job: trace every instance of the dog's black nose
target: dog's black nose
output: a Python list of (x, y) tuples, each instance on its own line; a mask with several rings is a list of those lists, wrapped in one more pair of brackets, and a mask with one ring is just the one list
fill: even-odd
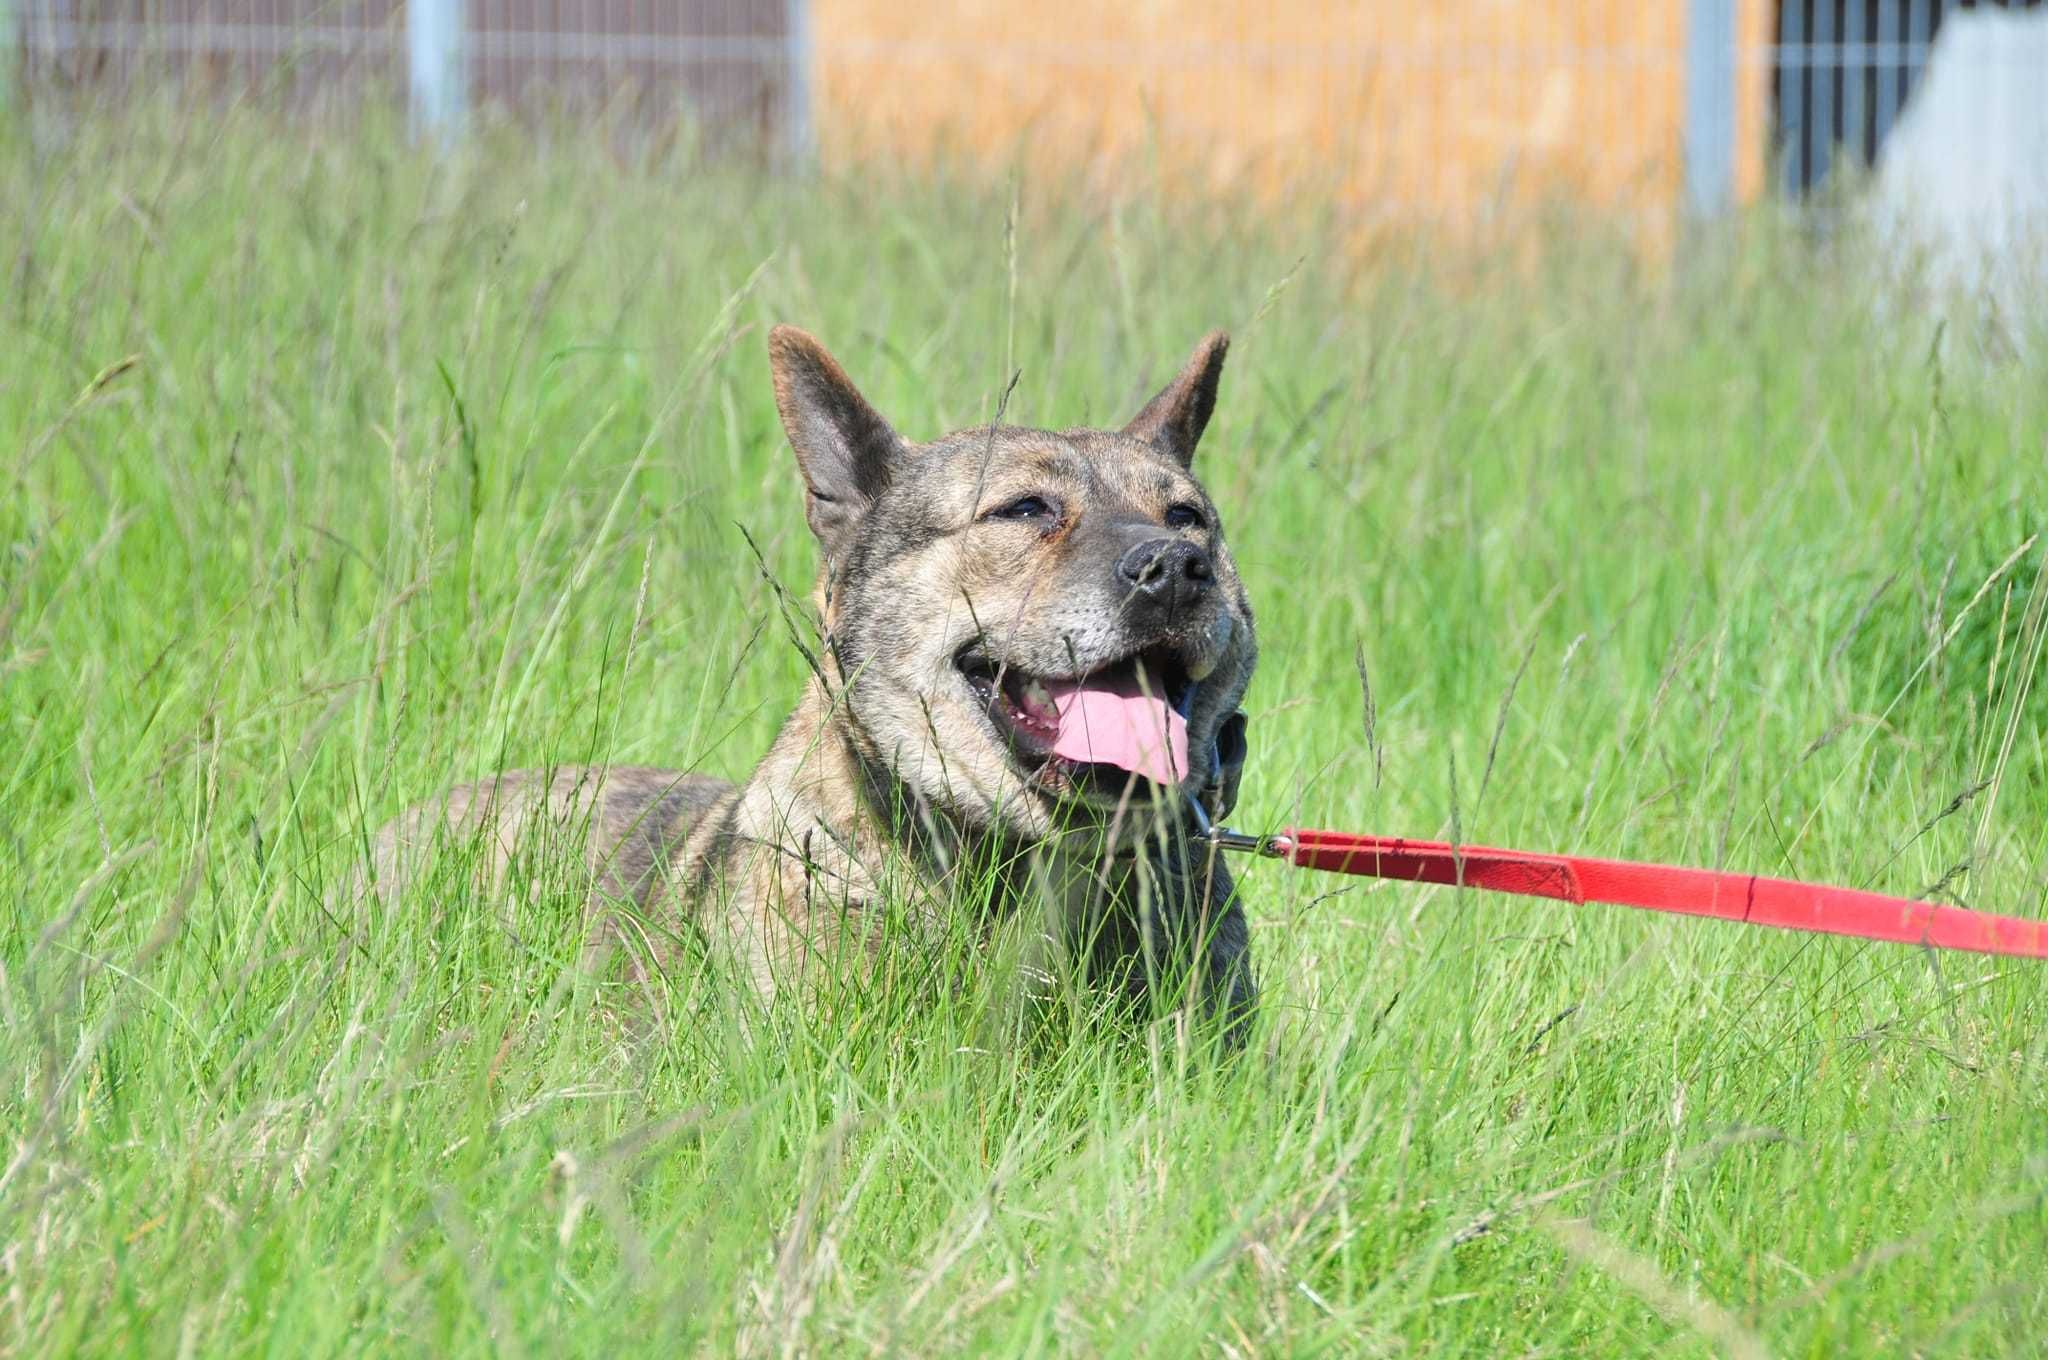
[(1201, 546), (1182, 539), (1160, 538), (1139, 543), (1124, 554), (1118, 565), (1119, 575), (1128, 583), (1133, 593), (1175, 607), (1191, 604), (1209, 589), (1213, 578), (1211, 558)]

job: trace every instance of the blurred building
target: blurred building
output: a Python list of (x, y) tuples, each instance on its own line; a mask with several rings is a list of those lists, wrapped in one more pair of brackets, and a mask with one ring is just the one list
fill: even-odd
[[(1165, 0), (1106, 7), (1066, 0), (971, 0), (936, 15), (884, 0), (817, 0), (819, 147), (829, 160), (847, 164), (871, 155), (1020, 154), (1037, 169), (1115, 180), (1132, 165), (1218, 187), (1248, 184), (1273, 195), (1308, 186), (1332, 190), (1364, 218), (1477, 224), (1509, 207), (1555, 198), (1664, 219), (1676, 208), (1682, 180), (1688, 11), (1682, 0), (1438, 0), (1426, 5), (1309, 0), (1260, 7), (1223, 0)], [(1747, 193), (1762, 185), (1769, 13), (1765, 0), (1742, 0), (1737, 28), (1747, 57), (1734, 64), (1727, 107), (1742, 121), (1731, 140), (1745, 149), (1735, 172)]]

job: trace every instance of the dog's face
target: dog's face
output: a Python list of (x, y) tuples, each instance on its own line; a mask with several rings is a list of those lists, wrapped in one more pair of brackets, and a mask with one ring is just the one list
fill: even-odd
[(821, 607), (842, 692), (840, 711), (856, 744), (925, 804), (974, 826), (1035, 839), (1076, 821), (1142, 827), (1152, 815), (1183, 816), (1183, 792), (1201, 798), (1213, 816), (1229, 810), (1246, 749), (1240, 705), (1257, 657), (1252, 615), (1214, 507), (1189, 465), (1213, 406), (1227, 340), (1220, 333), (1205, 339), (1182, 372), (1123, 429), (1052, 432), (1003, 426), (957, 433), (917, 446), (895, 434), (814, 338), (784, 326), (769, 339), (778, 405), (805, 479), (808, 520), (821, 545)]

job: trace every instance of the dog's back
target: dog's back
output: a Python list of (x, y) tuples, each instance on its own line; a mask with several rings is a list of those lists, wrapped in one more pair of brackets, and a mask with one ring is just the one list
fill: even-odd
[(618, 904), (646, 909), (659, 886), (678, 866), (691, 830), (714, 818), (737, 790), (728, 781), (677, 771), (645, 767), (592, 765), (515, 771), (451, 788), (438, 798), (409, 808), (380, 829), (371, 846), (366, 887), (388, 903), (397, 900), (440, 847), (472, 846), (478, 855), (478, 878), (489, 892), (500, 888), (516, 853), (543, 833), (579, 842), (599, 897)]

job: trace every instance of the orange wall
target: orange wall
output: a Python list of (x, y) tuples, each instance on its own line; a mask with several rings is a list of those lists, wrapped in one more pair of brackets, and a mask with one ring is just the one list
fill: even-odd
[[(1334, 189), (1363, 221), (1420, 221), (1480, 228), (1503, 210), (1560, 197), (1630, 216), (1655, 239), (1666, 235), (1679, 201), (1685, 70), (1685, 0), (1293, 0), (1258, 6), (1221, 0), (1131, 0), (1116, 6), (1061, 0), (964, 0), (938, 7), (888, 0), (815, 0), (817, 134), (826, 163), (850, 167), (873, 157), (914, 160), (946, 152), (1007, 167), (1013, 161), (1106, 182), (1134, 162), (1224, 188), (1249, 184), (1270, 193), (1308, 183)], [(1761, 143), (1760, 59), (1742, 61), (1739, 136), (1745, 149)], [(1752, 49), (1769, 22), (1765, 0), (1741, 0), (1741, 28)], [(1751, 150), (1738, 163), (1738, 180), (1755, 192), (1762, 160)]]

